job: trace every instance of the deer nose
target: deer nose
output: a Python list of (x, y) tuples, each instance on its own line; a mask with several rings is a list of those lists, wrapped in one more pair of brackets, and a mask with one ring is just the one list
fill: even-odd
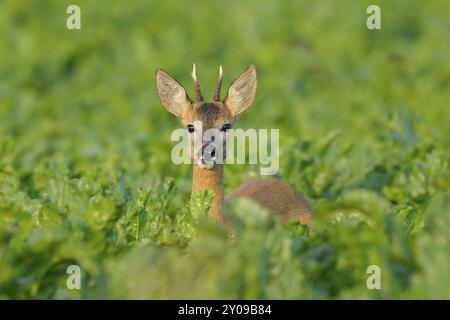
[(201, 157), (202, 159), (207, 158), (214, 158), (216, 155), (216, 149), (214, 145), (215, 144), (207, 143), (202, 146), (202, 152)]
[(202, 146), (201, 150), (201, 154), (199, 156), (198, 163), (202, 168), (206, 168), (211, 169), (214, 165), (216, 161), (215, 157), (216, 153), (215, 147), (214, 144), (210, 143), (206, 143)]

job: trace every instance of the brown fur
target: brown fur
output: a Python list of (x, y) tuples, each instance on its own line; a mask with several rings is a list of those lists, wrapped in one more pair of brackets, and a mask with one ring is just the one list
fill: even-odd
[(255, 201), (272, 212), (278, 215), (281, 221), (295, 220), (305, 224), (311, 224), (312, 216), (312, 210), (310, 206), (303, 197), (296, 192), (286, 181), (273, 179), (254, 179), (244, 183), (239, 187), (225, 197), (226, 202), (245, 197)]
[(235, 120), (232, 115), (229, 111), (224, 105), (223, 103), (219, 102), (214, 102), (212, 103), (204, 103), (193, 109), (193, 115), (194, 119), (201, 121), (204, 130), (212, 128), (220, 128), (225, 122), (231, 123)]
[(223, 202), (224, 198), (223, 185), (223, 164), (217, 164), (211, 169), (203, 169), (194, 163), (193, 167), (193, 171), (192, 192), (203, 190), (210, 190), (214, 192), (215, 196), (213, 201), (209, 212), (209, 216), (213, 221), (218, 222), (223, 222)]

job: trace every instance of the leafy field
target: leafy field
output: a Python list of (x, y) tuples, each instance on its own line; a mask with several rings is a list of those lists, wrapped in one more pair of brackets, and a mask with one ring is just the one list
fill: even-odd
[[(0, 299), (52, 298), (57, 299), (132, 298), (241, 298), (245, 299), (450, 298), (450, 140), (450, 3), (446, 1), (226, 1), (78, 1), (81, 8), (82, 30), (66, 29), (66, 7), (75, 1), (8, 1), (0, 1)], [(190, 76), (192, 62), (196, 62), (204, 94), (211, 97), (220, 63), (224, 68), (224, 88), (251, 63), (257, 65), (259, 81), (255, 104), (239, 118), (236, 128), (280, 128), (280, 175), (306, 196), (315, 209), (313, 230), (291, 223), (282, 226), (272, 215), (248, 200), (240, 200), (226, 208), (238, 218), (239, 238), (230, 244), (224, 227), (213, 225), (205, 217), (212, 195), (199, 193), (190, 199), (191, 167), (172, 164), (170, 133), (180, 124), (161, 107), (155, 90), (154, 71), (162, 66), (193, 92)], [(227, 193), (260, 172), (256, 165), (228, 165), (225, 171), (225, 186)], [(366, 29), (366, 6), (375, 3), (382, 8), (382, 30)], [(76, 264), (82, 269), (82, 290), (67, 290), (67, 266)], [(380, 266), (382, 290), (369, 290), (366, 285), (368, 265)]]

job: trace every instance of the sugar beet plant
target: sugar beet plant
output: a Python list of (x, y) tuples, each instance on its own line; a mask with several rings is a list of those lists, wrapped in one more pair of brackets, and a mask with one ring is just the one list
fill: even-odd
[[(315, 202), (315, 219), (313, 229), (295, 223), (279, 224), (273, 216), (250, 201), (240, 200), (227, 208), (236, 215), (239, 238), (232, 243), (227, 240), (226, 230), (209, 222), (206, 217), (212, 195), (205, 193), (195, 194), (191, 200), (185, 195), (186, 204), (176, 202), (176, 184), (172, 178), (146, 190), (129, 191), (122, 174), (110, 181), (99, 182), (85, 177), (72, 177), (67, 165), (46, 161), (29, 177), (20, 177), (11, 158), (14, 146), (10, 140), (2, 140), (1, 201), (1, 293), (3, 298), (180, 298), (184, 297), (199, 298), (360, 298), (447, 297), (448, 290), (444, 283), (447, 278), (449, 222), (448, 207), (448, 162), (442, 149), (417, 143), (404, 150), (390, 146), (382, 157), (374, 159), (358, 172), (346, 163), (335, 163), (335, 158), (350, 162), (357, 154), (350, 146), (340, 149), (338, 140), (327, 138), (321, 141), (306, 141), (290, 148), (285, 167), (292, 182), (298, 181)], [(82, 271), (82, 290), (69, 291), (66, 287), (66, 267), (73, 264), (80, 266)], [(382, 269), (382, 290), (367, 290), (367, 266), (376, 264)], [(396, 144), (395, 140), (386, 140), (385, 145)], [(292, 162), (292, 157), (301, 157), (300, 161)]]

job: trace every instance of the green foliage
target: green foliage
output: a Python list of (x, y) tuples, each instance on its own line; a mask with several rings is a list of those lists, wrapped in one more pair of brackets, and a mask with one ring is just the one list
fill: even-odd
[[(48, 0), (31, 2), (0, 1), (0, 205), (0, 299), (185, 298), (299, 299), (308, 298), (326, 299), (449, 298), (450, 210), (449, 127), (450, 75), (448, 29), (449, 4), (445, 1), (377, 1), (382, 10), (382, 30), (370, 31), (365, 26), (367, 2), (341, 1), (237, 1), (161, 2), (140, 0), (123, 2), (77, 1), (82, 11), (82, 30), (70, 31), (65, 28), (66, 7), (73, 2)], [(259, 76), (258, 91), (254, 106), (240, 116), (237, 127), (280, 128), (280, 176), (303, 193), (315, 209), (312, 229), (291, 221), (283, 225), (269, 212), (246, 199), (227, 204), (226, 211), (235, 216), (238, 239), (229, 242), (226, 228), (212, 223), (205, 217), (214, 195), (207, 191), (190, 195), (190, 166), (175, 166), (170, 159), (170, 133), (179, 123), (160, 106), (152, 78), (156, 68), (164, 67), (192, 92), (189, 76), (191, 63), (196, 61), (204, 94), (213, 92), (218, 64), (224, 65), (225, 87), (250, 63), (256, 64)], [(260, 172), (256, 166), (231, 165), (226, 167), (225, 186), (227, 193)], [(81, 266), (82, 290), (68, 290), (66, 268), (73, 264)], [(382, 290), (369, 290), (366, 285), (368, 265), (380, 266)]]

